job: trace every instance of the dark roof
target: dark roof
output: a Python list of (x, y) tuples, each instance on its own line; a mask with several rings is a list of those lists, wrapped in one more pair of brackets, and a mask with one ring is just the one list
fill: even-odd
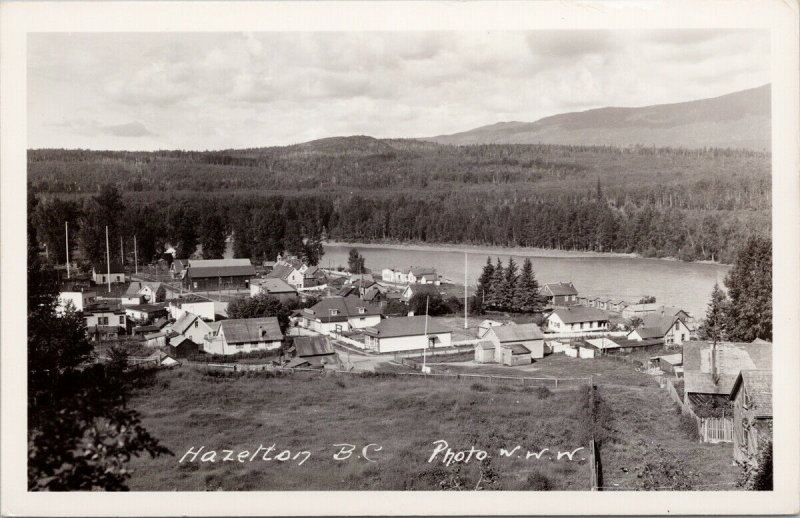
[(583, 322), (600, 321), (607, 321), (608, 319), (606, 313), (594, 308), (575, 306), (565, 308), (558, 308), (554, 310), (552, 314), (558, 316), (563, 322), (567, 324)]
[(294, 338), (294, 345), (296, 348), (297, 356), (302, 357), (335, 354), (335, 351), (327, 336), (299, 336)]
[(717, 344), (717, 371), (719, 378), (716, 384), (712, 377), (712, 343), (700, 341), (692, 341), (683, 343), (683, 351), (685, 390), (688, 393), (717, 394), (730, 394), (737, 377), (742, 370), (772, 370), (772, 344), (763, 344), (721, 342)]
[(628, 348), (647, 347), (661, 345), (664, 343), (663, 338), (652, 338), (640, 340), (632, 340), (625, 338), (614, 337), (609, 340), (617, 344), (621, 348)]
[[(124, 269), (120, 263), (115, 261), (110, 262), (110, 273), (115, 274), (124, 273)], [(93, 266), (93, 270), (98, 274), (107, 274), (109, 270), (109, 266), (106, 262), (101, 264)]]
[(166, 311), (165, 305), (161, 304), (137, 304), (135, 305), (131, 305), (125, 306), (125, 310), (129, 309), (142, 312), (151, 313)]
[(183, 334), (192, 324), (195, 320), (200, 319), (198, 315), (189, 312), (185, 312), (172, 326), (172, 330), (179, 334)]
[(256, 271), (249, 259), (223, 259), (219, 260), (189, 260), (189, 275), (194, 278), (228, 277), (235, 276), (256, 276)]
[(644, 340), (653, 339), (658, 339), (663, 338), (666, 333), (661, 328), (655, 327), (641, 327), (631, 331), (627, 336), (629, 336), (635, 332), (639, 336)]
[(735, 399), (740, 387), (744, 386), (747, 393), (750, 399), (749, 403), (756, 417), (773, 417), (772, 402), (772, 374), (771, 370), (751, 370), (742, 370), (735, 381), (730, 395), (730, 399)]
[[(340, 322), (345, 321), (350, 317), (357, 317), (381, 315), (382, 312), (380, 306), (364, 301), (353, 295), (345, 297), (331, 297), (323, 299), (312, 307), (303, 310), (303, 316), (315, 318), (320, 320), (320, 322)], [(331, 315), (331, 310), (338, 310), (338, 315)], [(364, 312), (360, 313), (358, 308), (364, 308)]]
[[(426, 316), (421, 316), (401, 317), (384, 319), (377, 326), (365, 328), (364, 333), (373, 337), (384, 338), (424, 335), (426, 330)], [(428, 317), (427, 322), (427, 335), (445, 333), (452, 333), (451, 329), (444, 326), (432, 317)]]
[(174, 259), (172, 263), (173, 268), (177, 270), (181, 270), (185, 268), (189, 261), (188, 259)]
[(492, 326), (489, 332), (493, 332), (498, 339), (500, 343), (516, 342), (543, 339), (544, 336), (539, 326), (533, 323), (527, 324)]
[(224, 334), (226, 342), (230, 344), (246, 342), (273, 341), (282, 340), (283, 335), (280, 329), (277, 317), (266, 317), (264, 318), (232, 319), (221, 321), (218, 334)]
[(182, 304), (199, 303), (206, 303), (210, 302), (213, 303), (213, 301), (207, 298), (203, 297), (193, 294), (188, 294), (181, 297), (176, 298), (171, 300), (170, 304), (180, 308)]
[(505, 349), (510, 349), (513, 355), (523, 354), (529, 354), (532, 352), (528, 348), (523, 345), (518, 343), (512, 344), (504, 344), (501, 346)]
[(441, 295), (440, 291), (435, 285), (427, 284), (412, 284), (414, 285), (409, 285), (407, 289), (411, 291), (412, 296), (420, 294), (425, 295)]
[(555, 296), (576, 295), (578, 294), (578, 292), (571, 283), (566, 283), (561, 282), (557, 283), (551, 283), (545, 284), (541, 287), (540, 292), (548, 292)]

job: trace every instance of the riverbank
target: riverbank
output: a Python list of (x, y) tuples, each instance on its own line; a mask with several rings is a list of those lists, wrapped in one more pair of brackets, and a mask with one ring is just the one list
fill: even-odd
[(550, 249), (530, 247), (508, 247), (497, 245), (436, 244), (420, 242), (396, 242), (392, 241), (364, 243), (358, 242), (326, 241), (323, 246), (340, 247), (347, 247), (365, 249), (394, 249), (410, 251), (437, 252), (485, 253), (489, 256), (503, 255), (530, 257), (565, 258), (622, 258), (653, 259), (676, 262), (685, 262), (689, 264), (704, 264), (720, 266), (731, 266), (720, 262), (707, 260), (691, 261), (682, 261), (675, 257), (652, 257), (648, 258), (636, 253), (583, 251)]

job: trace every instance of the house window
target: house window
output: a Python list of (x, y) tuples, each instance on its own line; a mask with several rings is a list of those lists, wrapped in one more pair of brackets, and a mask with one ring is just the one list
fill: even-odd
[(194, 326), (196, 329), (199, 325), (199, 323), (196, 319), (194, 322)]
[(360, 314), (364, 314), (366, 312), (366, 308), (360, 307), (358, 309), (358, 313)]
[(582, 321), (580, 324), (580, 329), (583, 330), (584, 328), (584, 324)]
[(119, 323), (120, 325), (124, 325), (125, 321), (125, 317), (123, 316), (119, 316)]
[(335, 316), (339, 314), (337, 309), (331, 309), (330, 312), (331, 316)]
[(244, 348), (244, 344), (236, 344), (236, 349), (238, 350), (242, 350)]

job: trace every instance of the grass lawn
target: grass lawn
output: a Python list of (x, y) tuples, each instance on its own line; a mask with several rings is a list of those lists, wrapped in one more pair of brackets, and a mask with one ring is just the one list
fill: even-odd
[[(142, 414), (144, 426), (176, 455), (172, 457), (134, 459), (130, 464), (134, 471), (128, 486), (133, 490), (429, 490), (452, 488), (475, 489), (480, 480), (481, 488), (515, 490), (540, 489), (589, 490), (590, 477), (588, 454), (591, 424), (588, 389), (552, 391), (527, 387), (507, 387), (393, 376), (336, 376), (302, 373), (272, 377), (263, 374), (233, 378), (212, 376), (185, 367), (159, 373), (153, 386), (138, 390), (130, 404)], [(429, 464), (435, 440), (445, 440), (453, 450), (486, 450), (486, 460), (445, 465), (442, 453)], [(276, 449), (267, 455), (274, 457), (287, 449), (292, 458), (284, 462), (263, 460), (263, 449), (253, 461), (246, 461), (263, 445), (266, 449), (275, 443)], [(336, 444), (356, 445), (351, 457), (335, 461)], [(581, 448), (572, 460), (549, 458), (550, 453)], [(224, 462), (225, 449), (244, 454), (245, 462)], [(204, 447), (194, 462), (179, 462), (188, 449)], [(217, 451), (216, 462), (201, 462), (201, 456), (210, 450)], [(538, 452), (545, 447), (551, 450), (540, 458), (524, 458), (527, 451)], [(512, 449), (521, 446), (511, 458), (500, 456), (500, 448)], [(377, 462), (365, 461), (361, 448), (372, 443), (366, 454)]]
[(463, 373), (478, 373), (540, 377), (572, 377), (591, 376), (597, 388), (598, 406), (598, 435), (605, 488), (642, 488), (642, 479), (638, 475), (648, 463), (662, 460), (681, 470), (694, 481), (693, 486), (697, 489), (719, 490), (734, 489), (733, 484), (740, 470), (732, 465), (733, 452), (731, 443), (712, 444), (699, 442), (692, 433), (695, 428), (682, 422), (679, 411), (665, 390), (660, 388), (652, 376), (636, 370), (631, 365), (606, 359), (577, 359), (554, 353), (528, 366), (509, 367), (492, 364), (457, 363), (436, 366), (440, 370)]

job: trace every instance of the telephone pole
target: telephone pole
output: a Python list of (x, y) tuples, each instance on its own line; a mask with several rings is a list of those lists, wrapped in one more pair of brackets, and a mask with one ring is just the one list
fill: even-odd
[(467, 258), (467, 254), (465, 251), (465, 257), (464, 286), (464, 296), (465, 294), (464, 303), (464, 330), (468, 329), (468, 301), (467, 278), (467, 264), (468, 260)]
[(136, 238), (135, 234), (133, 238), (134, 240), (134, 247), (135, 267), (135, 272), (138, 276), (138, 254), (137, 247)]
[(108, 226), (105, 227), (106, 238), (107, 260), (107, 274), (108, 292), (111, 293), (111, 288), (110, 265), (110, 252), (109, 243), (108, 230)]

